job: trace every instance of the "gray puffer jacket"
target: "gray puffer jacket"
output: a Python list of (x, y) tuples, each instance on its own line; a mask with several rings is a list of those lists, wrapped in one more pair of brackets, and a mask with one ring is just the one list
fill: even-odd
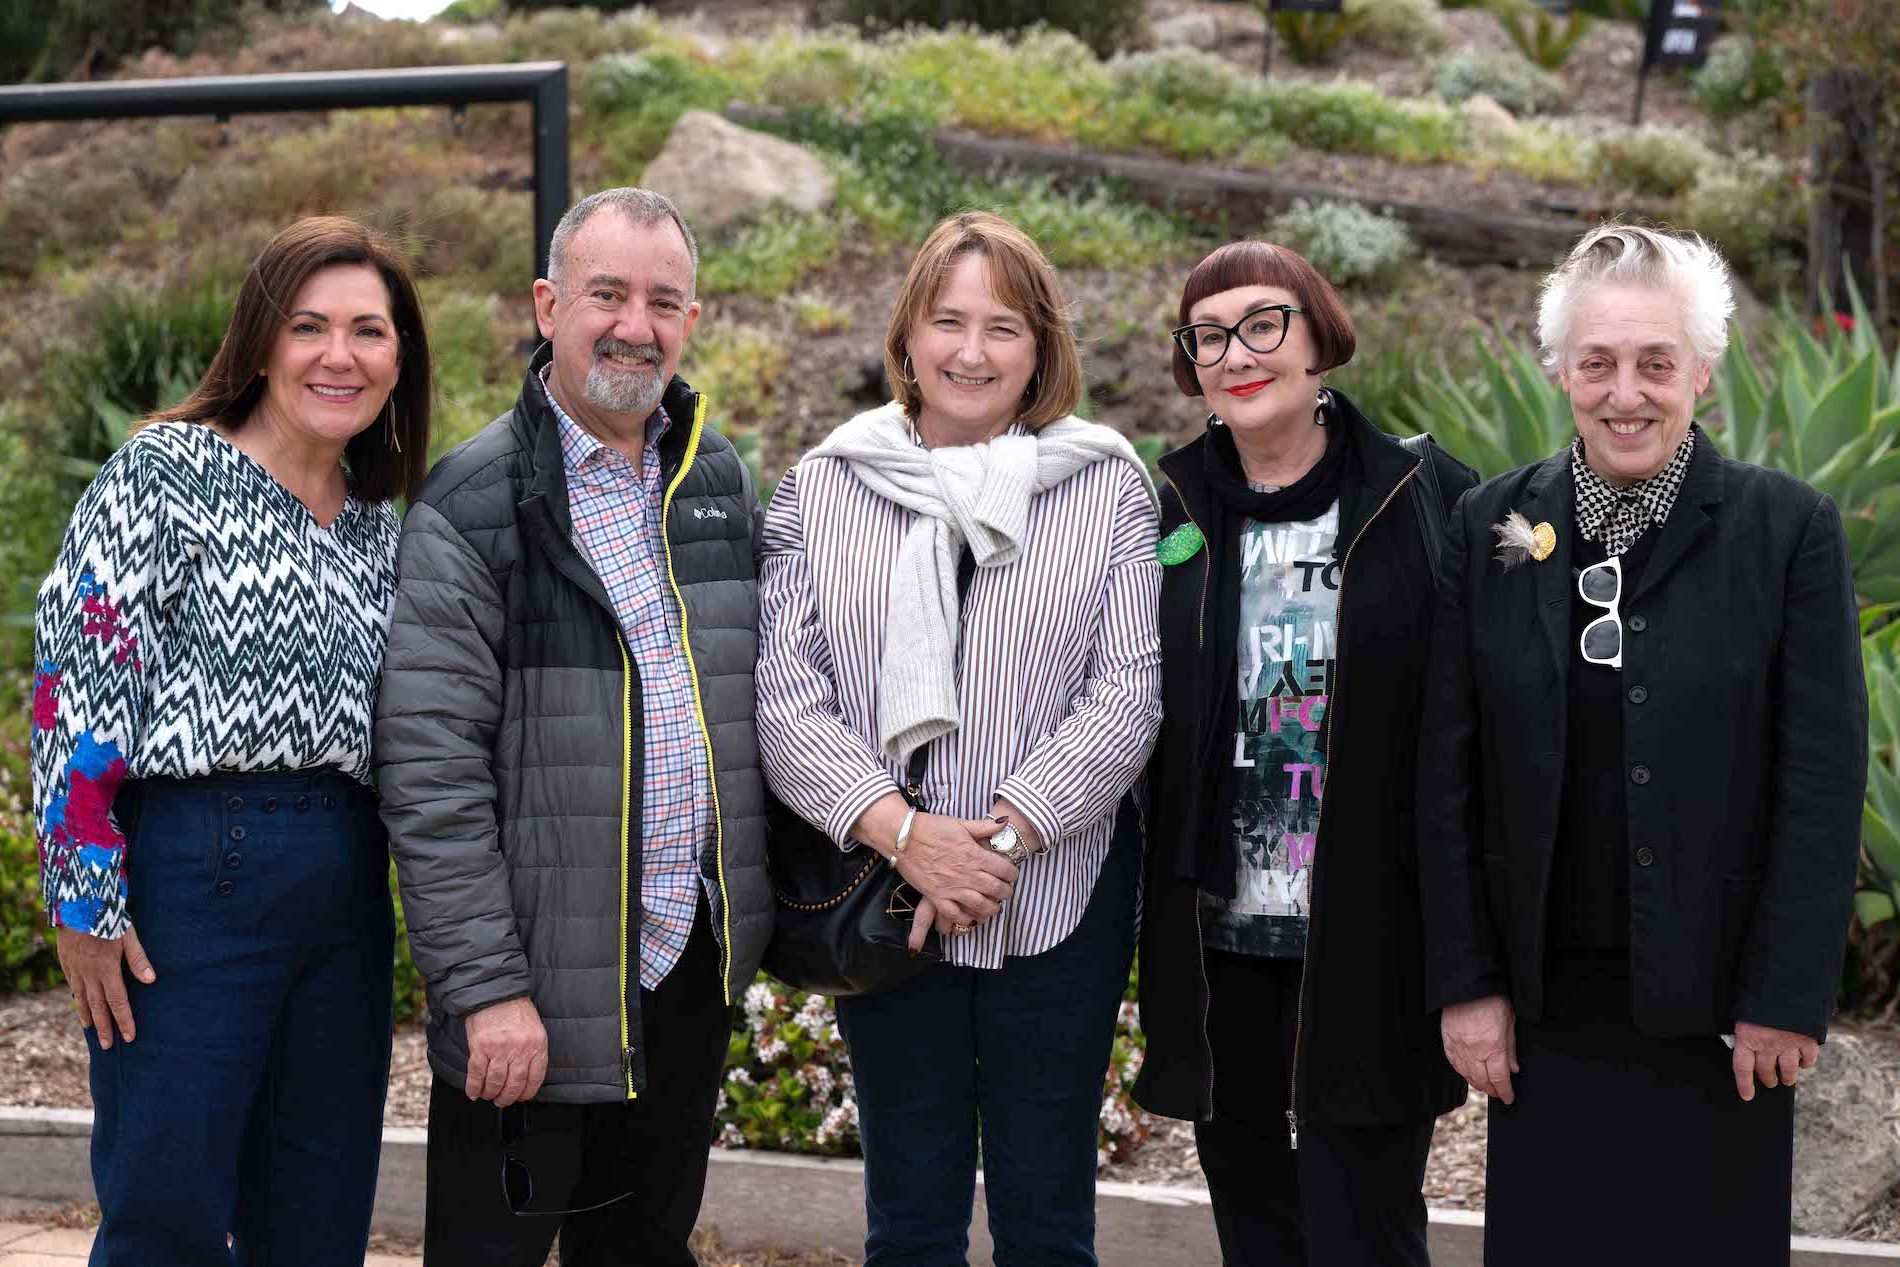
[[(534, 359), (515, 408), (439, 461), (407, 515), (399, 555), (400, 583), (377, 709), (373, 756), (416, 966), (427, 984), (431, 1067), (459, 1085), (467, 1075), (466, 1015), (523, 995), (532, 998), (549, 1034), (549, 1067), (539, 1099), (554, 1102), (619, 1101), (647, 1091), (638, 976), (643, 764), (640, 683), (600, 579), (574, 545), (557, 424), (538, 380), (546, 347)], [(711, 910), (728, 1004), (755, 974), (772, 925), (753, 685), (759, 611), (754, 541), (760, 511), (748, 471), (728, 442), (705, 423), (704, 399), (675, 377), (662, 402), (675, 423), (661, 443), (668, 569), (681, 606), (695, 692), (714, 774), (714, 832), (699, 865), (717, 895)]]

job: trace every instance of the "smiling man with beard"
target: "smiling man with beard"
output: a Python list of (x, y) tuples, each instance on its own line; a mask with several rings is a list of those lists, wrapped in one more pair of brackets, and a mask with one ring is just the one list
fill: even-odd
[(425, 1257), (432, 1265), (539, 1267), (558, 1231), (563, 1262), (579, 1267), (631, 1263), (689, 1266), (735, 992), (752, 980), (772, 924), (753, 713), (758, 607), (754, 544), (759, 502), (745, 464), (706, 420), (707, 401), (674, 373), (701, 310), (694, 299), (697, 244), (675, 205), (650, 191), (622, 187), (589, 196), (566, 214), (551, 240), (550, 276), (534, 283), (541, 346), (513, 409), (439, 462), (407, 516), (400, 556), (400, 587), (377, 713), (374, 760), (415, 959), (427, 985), (431, 1068)]

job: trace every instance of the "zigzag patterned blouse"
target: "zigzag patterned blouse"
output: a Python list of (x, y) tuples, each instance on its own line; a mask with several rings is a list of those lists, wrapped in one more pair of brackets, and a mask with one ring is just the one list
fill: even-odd
[(50, 924), (112, 938), (129, 928), (124, 838), (110, 810), (125, 778), (202, 776), (215, 772), (282, 772), (332, 766), (367, 784), (374, 701), (394, 599), (399, 521), (393, 505), (367, 505), (352, 497), (327, 530), (262, 466), (206, 426), (173, 421), (144, 428), (107, 461), (74, 510), (55, 566), (38, 593), (31, 764), (43, 894)]

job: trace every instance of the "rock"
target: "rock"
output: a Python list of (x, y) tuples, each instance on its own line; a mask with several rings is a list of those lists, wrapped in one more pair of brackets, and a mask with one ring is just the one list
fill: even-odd
[(1151, 42), (1156, 48), (1187, 47), (1206, 51), (1216, 49), (1223, 39), (1219, 21), (1210, 13), (1190, 12), (1152, 21), (1150, 25)]
[(746, 129), (707, 111), (689, 111), (679, 119), (660, 153), (647, 166), (640, 184), (675, 199), (694, 228), (724, 226), (775, 203), (799, 211), (820, 211), (831, 205), (835, 191), (831, 174), (811, 150), (776, 137)]
[(1488, 95), (1478, 94), (1465, 100), (1460, 107), (1460, 113), (1475, 134), (1485, 136), (1511, 136), (1521, 131), (1521, 124), (1505, 107)]
[(1883, 1199), (1900, 1178), (1900, 1088), (1876, 1060), (1868, 1042), (1859, 1036), (1836, 1031), (1823, 1047), (1817, 1068), (1801, 1076), (1796, 1102), (1792, 1230), (1797, 1234), (1834, 1237), (1844, 1234), (1857, 1217)]

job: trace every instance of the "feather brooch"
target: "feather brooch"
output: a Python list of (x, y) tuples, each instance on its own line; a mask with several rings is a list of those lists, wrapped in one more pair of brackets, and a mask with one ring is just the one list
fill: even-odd
[(1533, 527), (1521, 513), (1513, 511), (1501, 522), (1493, 526), (1499, 548), (1496, 557), (1507, 572), (1529, 560), (1542, 561), (1550, 556), (1556, 545), (1555, 531), (1548, 522), (1541, 522)]

